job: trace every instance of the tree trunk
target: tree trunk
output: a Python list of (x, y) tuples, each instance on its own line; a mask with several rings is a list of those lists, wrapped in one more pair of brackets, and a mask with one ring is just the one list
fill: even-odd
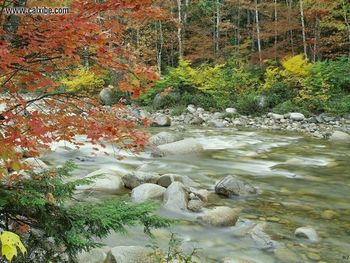
[(178, 31), (177, 29), (178, 46), (179, 58), (182, 58), (183, 54), (183, 49), (182, 32), (182, 28), (183, 24), (182, 17), (182, 0), (177, 0), (178, 18)]
[(215, 53), (215, 56), (218, 56), (220, 45), (219, 47), (220, 37), (220, 19), (221, 21), (220, 14), (220, 0), (216, 0), (216, 4), (215, 21), (214, 39), (214, 43), (215, 47), (214, 49)]
[(277, 49), (278, 37), (278, 33), (277, 29), (278, 25), (278, 15), (277, 4), (277, 0), (274, 0), (274, 10), (275, 28), (274, 27), (275, 33), (274, 31), (275, 35), (274, 48), (274, 52), (275, 60), (277, 60)]
[(255, 17), (256, 23), (257, 39), (258, 46), (259, 60), (260, 64), (262, 64), (262, 56), (261, 43), (260, 32), (259, 17), (258, 4), (258, 0), (255, 0)]
[(350, 59), (350, 25), (347, 12), (346, 4), (345, 0), (343, 0), (343, 13), (344, 21), (346, 25), (348, 38), (349, 52), (348, 56), (349, 56)]
[(305, 58), (308, 58), (307, 53), (307, 48), (306, 37), (305, 24), (304, 13), (303, 4), (303, 0), (300, 0), (300, 13), (301, 17), (302, 31), (303, 42), (304, 52)]
[(289, 31), (290, 37), (290, 41), (292, 52), (293, 57), (295, 53), (294, 50), (294, 41), (293, 30), (291, 28), (291, 13), (293, 5), (293, 0), (286, 0), (286, 4), (288, 8), (288, 13), (287, 18)]
[[(159, 32), (159, 40), (158, 38), (156, 44), (157, 58), (157, 66), (159, 75), (161, 75), (162, 59), (162, 52), (164, 40), (163, 36), (162, 23), (159, 21), (160, 22), (156, 23), (156, 31), (160, 30), (159, 31), (158, 33), (157, 31), (157, 35)], [(157, 25), (159, 26), (157, 29)]]

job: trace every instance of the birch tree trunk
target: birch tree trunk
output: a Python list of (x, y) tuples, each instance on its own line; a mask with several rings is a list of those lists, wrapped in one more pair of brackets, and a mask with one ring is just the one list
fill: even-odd
[(178, 46), (179, 58), (182, 58), (183, 54), (183, 49), (182, 32), (182, 28), (183, 24), (182, 17), (182, 0), (177, 0), (178, 18), (178, 24), (179, 22), (177, 34), (178, 42)]
[(277, 51), (278, 35), (278, 30), (277, 32), (278, 24), (278, 15), (277, 4), (277, 0), (274, 0), (274, 15), (275, 23), (274, 25), (275, 29), (274, 27), (275, 33), (274, 31), (275, 35), (274, 48), (274, 52), (275, 60), (277, 60)]
[(255, 0), (255, 17), (256, 23), (257, 39), (258, 47), (259, 59), (260, 65), (262, 62), (262, 56), (261, 43), (260, 32), (259, 17), (258, 4), (258, 0)]
[[(159, 21), (156, 25), (156, 30), (159, 35), (159, 40), (158, 38), (156, 43), (157, 59), (157, 66), (159, 75), (161, 75), (162, 59), (162, 53), (164, 40), (163, 36), (162, 23)], [(158, 28), (157, 26), (158, 23)]]
[(215, 21), (214, 39), (215, 47), (215, 56), (217, 56), (218, 55), (220, 46), (219, 47), (220, 37), (220, 22), (221, 18), (220, 9), (220, 0), (216, 0), (216, 4)]
[(346, 4), (346, 0), (343, 0), (343, 15), (344, 21), (346, 25), (348, 38), (349, 49), (349, 53), (348, 55), (350, 59), (350, 25), (348, 17), (347, 7)]
[(287, 19), (289, 31), (290, 37), (290, 41), (292, 52), (293, 57), (295, 53), (294, 50), (294, 40), (293, 31), (291, 27), (291, 13), (293, 5), (293, 0), (286, 0), (286, 4), (288, 8), (288, 12)]
[(303, 42), (304, 52), (305, 58), (308, 58), (307, 53), (307, 46), (306, 39), (305, 22), (304, 15), (303, 0), (300, 0), (300, 12), (302, 28), (302, 32)]

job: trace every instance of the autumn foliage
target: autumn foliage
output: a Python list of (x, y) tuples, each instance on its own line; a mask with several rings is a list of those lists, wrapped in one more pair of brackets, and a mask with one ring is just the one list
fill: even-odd
[[(66, 15), (35, 16), (9, 16), (5, 14), (4, 7), (19, 6), (21, 1), (2, 0), (0, 4), (2, 8), (0, 14), (0, 88), (1, 95), (0, 102), (5, 108), (0, 115), (0, 155), (2, 162), (1, 177), (7, 174), (7, 170), (18, 171), (25, 168), (20, 161), (24, 153), (31, 156), (36, 156), (52, 142), (62, 140), (73, 142), (76, 135), (86, 134), (89, 142), (96, 143), (110, 141), (126, 148), (136, 150), (145, 143), (145, 136), (135, 129), (135, 124), (122, 117), (128, 113), (120, 106), (109, 111), (100, 107), (95, 95), (96, 90), (64, 89), (60, 80), (73, 74), (79, 67), (88, 65), (90, 71), (97, 77), (109, 70), (124, 72), (124, 78), (120, 84), (120, 88), (136, 96), (158, 77), (152, 70), (137, 62), (133, 52), (124, 41), (127, 21), (135, 21), (160, 16), (159, 10), (152, 7), (152, 0), (132, 0), (104, 1), (100, 3), (93, 1), (72, 1), (70, 5), (70, 13)], [(45, 4), (51, 6), (64, 6), (65, 1), (46, 1)], [(27, 6), (43, 6), (43, 1), (27, 1)]]

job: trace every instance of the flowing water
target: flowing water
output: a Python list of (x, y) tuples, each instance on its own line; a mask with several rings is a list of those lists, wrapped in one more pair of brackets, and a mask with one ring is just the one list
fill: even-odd
[[(73, 158), (80, 167), (76, 175), (81, 176), (101, 168), (132, 170), (137, 169), (162, 173), (175, 173), (188, 176), (200, 184), (202, 189), (213, 190), (216, 182), (225, 175), (235, 174), (249, 181), (259, 189), (259, 195), (247, 198), (227, 199), (214, 195), (209, 201), (209, 207), (223, 205), (242, 208), (241, 218), (235, 227), (216, 228), (200, 225), (196, 219), (197, 214), (193, 213), (176, 214), (161, 210), (162, 215), (181, 218), (182, 222), (169, 229), (184, 240), (184, 249), (188, 250), (197, 247), (203, 262), (218, 262), (225, 257), (248, 259), (260, 262), (350, 262), (350, 145), (332, 144), (323, 140), (312, 139), (299, 134), (244, 130), (238, 131), (227, 129), (189, 129), (182, 135), (194, 138), (203, 145), (205, 152), (202, 156), (176, 156), (161, 158), (154, 158), (145, 153), (138, 156), (132, 156), (125, 152), (118, 152), (110, 146), (107, 150), (113, 155), (109, 156), (102, 154), (91, 157), (91, 146), (86, 146), (76, 151), (68, 151), (61, 147), (46, 157), (56, 164)], [(246, 233), (246, 229), (259, 222), (267, 222), (266, 232), (278, 243), (278, 249), (284, 248), (278, 257), (273, 252), (259, 249), (256, 244)], [(131, 228), (127, 235), (113, 234), (103, 242), (110, 246), (123, 245), (141, 245), (150, 244), (151, 240), (138, 228)], [(295, 229), (302, 226), (310, 226), (316, 229), (320, 237), (320, 242), (313, 243), (293, 237)], [(169, 230), (158, 230), (154, 233), (161, 247), (166, 247), (169, 236)], [(127, 156), (124, 160), (116, 162), (114, 154)], [(333, 217), (326, 219), (325, 210), (332, 210)], [(161, 131), (155, 128), (152, 133)]]

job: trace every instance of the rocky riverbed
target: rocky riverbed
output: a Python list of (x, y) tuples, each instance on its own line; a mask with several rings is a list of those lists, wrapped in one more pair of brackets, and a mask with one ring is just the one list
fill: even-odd
[(329, 116), (322, 114), (307, 118), (302, 113), (292, 112), (284, 115), (271, 113), (256, 117), (252, 116), (246, 116), (238, 114), (236, 109), (232, 108), (228, 108), (223, 112), (210, 112), (206, 111), (202, 108), (198, 108), (193, 105), (189, 105), (183, 114), (176, 116), (171, 115), (171, 110), (162, 110), (158, 111), (152, 115), (141, 109), (141, 115), (153, 118), (155, 126), (167, 126), (188, 125), (208, 127), (223, 128), (227, 127), (236, 128), (247, 128), (269, 130), (275, 130), (290, 131), (306, 133), (316, 138), (336, 140), (345, 140), (350, 141), (350, 118)]
[[(154, 201), (160, 204), (159, 214), (181, 220), (169, 229), (158, 230), (153, 233), (161, 248), (168, 249), (169, 231), (175, 232), (183, 240), (182, 249), (185, 253), (191, 253), (194, 248), (199, 248), (195, 262), (274, 262), (278, 263), (291, 262), (344, 262), (350, 248), (348, 242), (348, 230), (350, 226), (349, 199), (348, 191), (350, 186), (349, 145), (305, 136), (300, 133), (277, 130), (234, 128), (233, 122), (243, 116), (238, 116), (223, 126), (210, 125), (211, 117), (199, 125), (186, 124), (181, 119), (186, 116), (195, 116), (195, 113), (187, 113), (182, 116), (170, 117), (166, 111), (157, 113), (152, 126), (171, 126), (162, 128), (156, 127), (149, 130), (153, 135), (145, 152), (137, 156), (120, 151), (116, 154), (126, 157), (118, 162), (115, 158), (115, 149), (110, 145), (106, 150), (111, 156), (100, 154), (92, 158), (90, 154), (93, 146), (87, 145), (78, 150), (63, 142), (52, 147), (53, 151), (42, 158), (47, 165), (56, 165), (72, 159), (81, 167), (76, 173), (77, 178), (102, 174), (91, 186), (80, 188), (77, 194), (84, 200), (99, 198), (118, 198), (127, 195), (132, 202)], [(127, 235), (114, 234), (102, 241), (106, 246), (81, 255), (80, 262), (154, 262), (146, 258), (152, 251), (145, 246), (153, 242), (138, 228), (130, 228)], [(328, 128), (329, 136), (334, 136), (334, 131), (348, 129), (347, 123), (340, 120), (339, 124), (321, 123)], [(293, 120), (287, 117), (282, 117), (292, 123), (306, 123), (307, 120)], [(267, 120), (274, 119), (270, 116), (260, 117)], [(217, 119), (224, 122), (225, 118)]]

